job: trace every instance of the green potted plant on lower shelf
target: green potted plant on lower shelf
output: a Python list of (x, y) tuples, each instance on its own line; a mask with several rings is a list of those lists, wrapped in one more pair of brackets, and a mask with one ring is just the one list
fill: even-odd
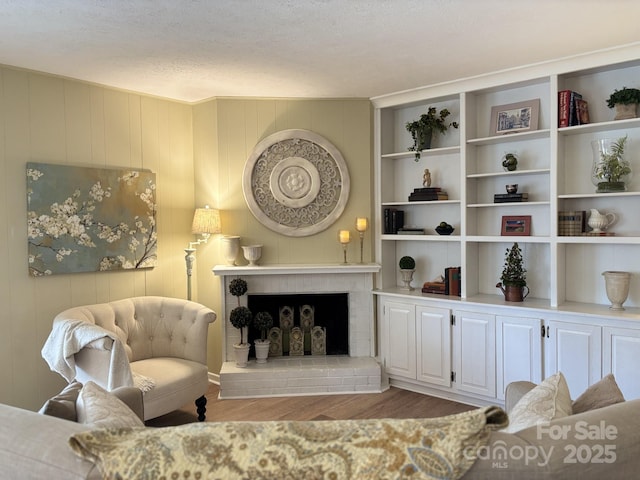
[(630, 88), (624, 87), (620, 90), (616, 89), (614, 91), (607, 100), (607, 106), (610, 108), (615, 108), (616, 112), (615, 120), (627, 119), (636, 117), (637, 105), (640, 104), (640, 90), (635, 88)]
[(273, 318), (270, 313), (263, 311), (257, 313), (253, 320), (253, 327), (260, 332), (261, 338), (254, 340), (254, 344), (256, 353), (256, 359), (257, 363), (266, 363), (269, 351), (270, 344), (270, 340), (266, 338), (268, 330), (273, 326)]
[(515, 242), (511, 249), (507, 248), (505, 256), (505, 264), (500, 278), (501, 282), (497, 283), (496, 287), (500, 289), (503, 293), (506, 301), (518, 302), (522, 302), (529, 293), (526, 280), (526, 270), (524, 267), (522, 252), (517, 242)]
[(438, 113), (436, 107), (429, 107), (427, 114), (422, 114), (418, 120), (412, 121), (406, 123), (406, 128), (411, 134), (414, 143), (409, 149), (409, 151), (415, 151), (415, 160), (418, 161), (421, 157), (421, 150), (423, 150), (431, 148), (431, 141), (434, 133), (437, 132), (443, 134), (447, 131), (449, 127), (458, 128), (459, 124), (455, 121), (447, 123), (446, 118), (450, 115), (450, 111), (446, 108), (441, 109)]
[(414, 259), (409, 256), (403, 256), (399, 261), (399, 265), (400, 271), (402, 278), (403, 284), (404, 284), (402, 288), (410, 291), (414, 289), (411, 286), (411, 282), (413, 278), (413, 273), (415, 272), (415, 268), (416, 264)]

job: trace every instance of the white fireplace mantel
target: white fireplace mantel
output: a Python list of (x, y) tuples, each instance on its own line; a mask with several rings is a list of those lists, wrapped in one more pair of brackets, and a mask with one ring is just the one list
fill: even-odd
[(369, 263), (367, 264), (285, 264), (258, 266), (238, 266), (218, 265), (213, 268), (213, 273), (221, 277), (231, 275), (235, 276), (246, 275), (301, 275), (355, 273), (378, 273), (381, 265)]
[[(380, 264), (287, 264), (248, 266), (236, 266), (218, 265), (212, 269), (215, 275), (221, 277), (221, 305), (223, 364), (220, 374), (221, 398), (233, 398), (269, 395), (381, 391), (380, 366), (375, 362), (376, 348), (374, 302), (373, 292), (374, 275), (380, 271)], [(228, 292), (229, 283), (237, 276), (247, 281), (249, 294), (348, 293), (349, 323), (349, 357), (328, 358), (306, 357), (299, 358), (283, 357), (270, 359), (267, 365), (256, 365), (251, 362), (248, 368), (242, 369), (235, 367), (234, 356), (232, 345), (240, 341), (240, 332), (229, 323), (228, 314), (238, 303), (247, 306), (247, 295), (238, 299)]]

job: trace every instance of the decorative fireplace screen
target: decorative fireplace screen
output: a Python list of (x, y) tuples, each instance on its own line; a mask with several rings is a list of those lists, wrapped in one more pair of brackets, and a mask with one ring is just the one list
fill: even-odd
[[(306, 294), (260, 294), (248, 296), (248, 307), (255, 314), (261, 311), (269, 312), (274, 320), (274, 325), (268, 334), (271, 341), (269, 356), (336, 355), (349, 355), (349, 324), (348, 293), (328, 293)], [(250, 344), (255, 338), (259, 338), (260, 332), (250, 329), (249, 334)], [(252, 350), (249, 355), (256, 355)]]

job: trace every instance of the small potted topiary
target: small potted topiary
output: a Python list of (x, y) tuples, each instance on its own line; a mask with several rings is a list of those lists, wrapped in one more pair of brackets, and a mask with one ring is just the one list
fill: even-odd
[(416, 264), (414, 259), (409, 256), (403, 256), (399, 261), (399, 265), (400, 271), (402, 278), (403, 284), (404, 284), (402, 288), (410, 291), (414, 289), (411, 287), (411, 283), (415, 269)]
[(505, 171), (515, 171), (517, 168), (518, 160), (517, 153), (513, 152), (508, 152), (503, 156), (502, 161), (502, 166)]
[(624, 87), (620, 90), (615, 89), (608, 99), (606, 104), (610, 109), (615, 107), (616, 115), (613, 120), (619, 120), (623, 119), (636, 118), (637, 105), (640, 104), (640, 90), (635, 88), (628, 88)]
[(238, 299), (238, 306), (233, 309), (230, 313), (230, 323), (240, 331), (240, 342), (233, 345), (236, 358), (236, 365), (239, 367), (246, 367), (248, 362), (248, 357), (250, 344), (244, 342), (244, 331), (251, 323), (253, 316), (251, 311), (248, 307), (240, 305), (240, 297), (246, 293), (248, 289), (247, 282), (239, 277), (231, 281), (229, 285), (229, 292)]
[[(526, 282), (526, 270), (524, 267), (522, 253), (517, 242), (515, 242), (511, 249), (507, 248), (505, 256), (505, 264), (500, 278), (501, 282), (497, 283), (496, 287), (500, 289), (503, 293), (506, 301), (517, 302), (522, 302), (529, 292)], [(523, 292), (526, 288), (526, 293)]]
[(253, 326), (255, 329), (260, 331), (261, 338), (254, 340), (254, 344), (256, 353), (256, 359), (257, 363), (266, 363), (269, 351), (270, 344), (270, 340), (266, 338), (268, 330), (273, 326), (273, 318), (269, 312), (261, 311), (256, 314), (253, 320)]
[(446, 108), (441, 109), (438, 114), (436, 107), (429, 107), (427, 114), (422, 114), (418, 120), (406, 123), (406, 128), (411, 134), (413, 141), (413, 146), (409, 147), (409, 151), (415, 151), (415, 161), (417, 162), (421, 157), (421, 150), (431, 149), (431, 141), (434, 133), (437, 132), (443, 134), (451, 127), (458, 129), (459, 125), (456, 121), (447, 123), (445, 119), (450, 115), (450, 111)]

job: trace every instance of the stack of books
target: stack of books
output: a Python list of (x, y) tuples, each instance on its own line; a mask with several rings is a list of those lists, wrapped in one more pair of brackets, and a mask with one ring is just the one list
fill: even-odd
[(444, 282), (424, 282), (422, 289), (422, 293), (439, 294), (457, 296), (461, 296), (461, 266), (456, 267), (449, 267), (445, 268), (444, 277)]
[(461, 296), (461, 267), (459, 266), (457, 267), (451, 267), (445, 268), (445, 295), (457, 296)]
[(422, 228), (406, 227), (405, 225), (405, 227), (398, 229), (397, 234), (408, 235), (424, 235), (424, 229)]
[(528, 193), (507, 193), (503, 194), (494, 194), (494, 203), (522, 202), (528, 201)]
[(558, 211), (558, 236), (578, 236), (585, 232), (586, 226), (586, 211)]
[(422, 289), (422, 293), (441, 294), (445, 294), (445, 282), (424, 282)]
[(566, 89), (558, 92), (558, 128), (579, 125), (588, 124), (589, 120), (588, 103), (582, 99), (582, 95), (574, 91)]
[(423, 187), (421, 188), (415, 188), (413, 192), (408, 196), (408, 201), (429, 201), (448, 200), (448, 196), (447, 192), (443, 190), (439, 187)]
[(404, 211), (390, 208), (385, 208), (383, 212), (384, 216), (384, 234), (397, 234), (399, 229), (401, 229), (404, 225)]

